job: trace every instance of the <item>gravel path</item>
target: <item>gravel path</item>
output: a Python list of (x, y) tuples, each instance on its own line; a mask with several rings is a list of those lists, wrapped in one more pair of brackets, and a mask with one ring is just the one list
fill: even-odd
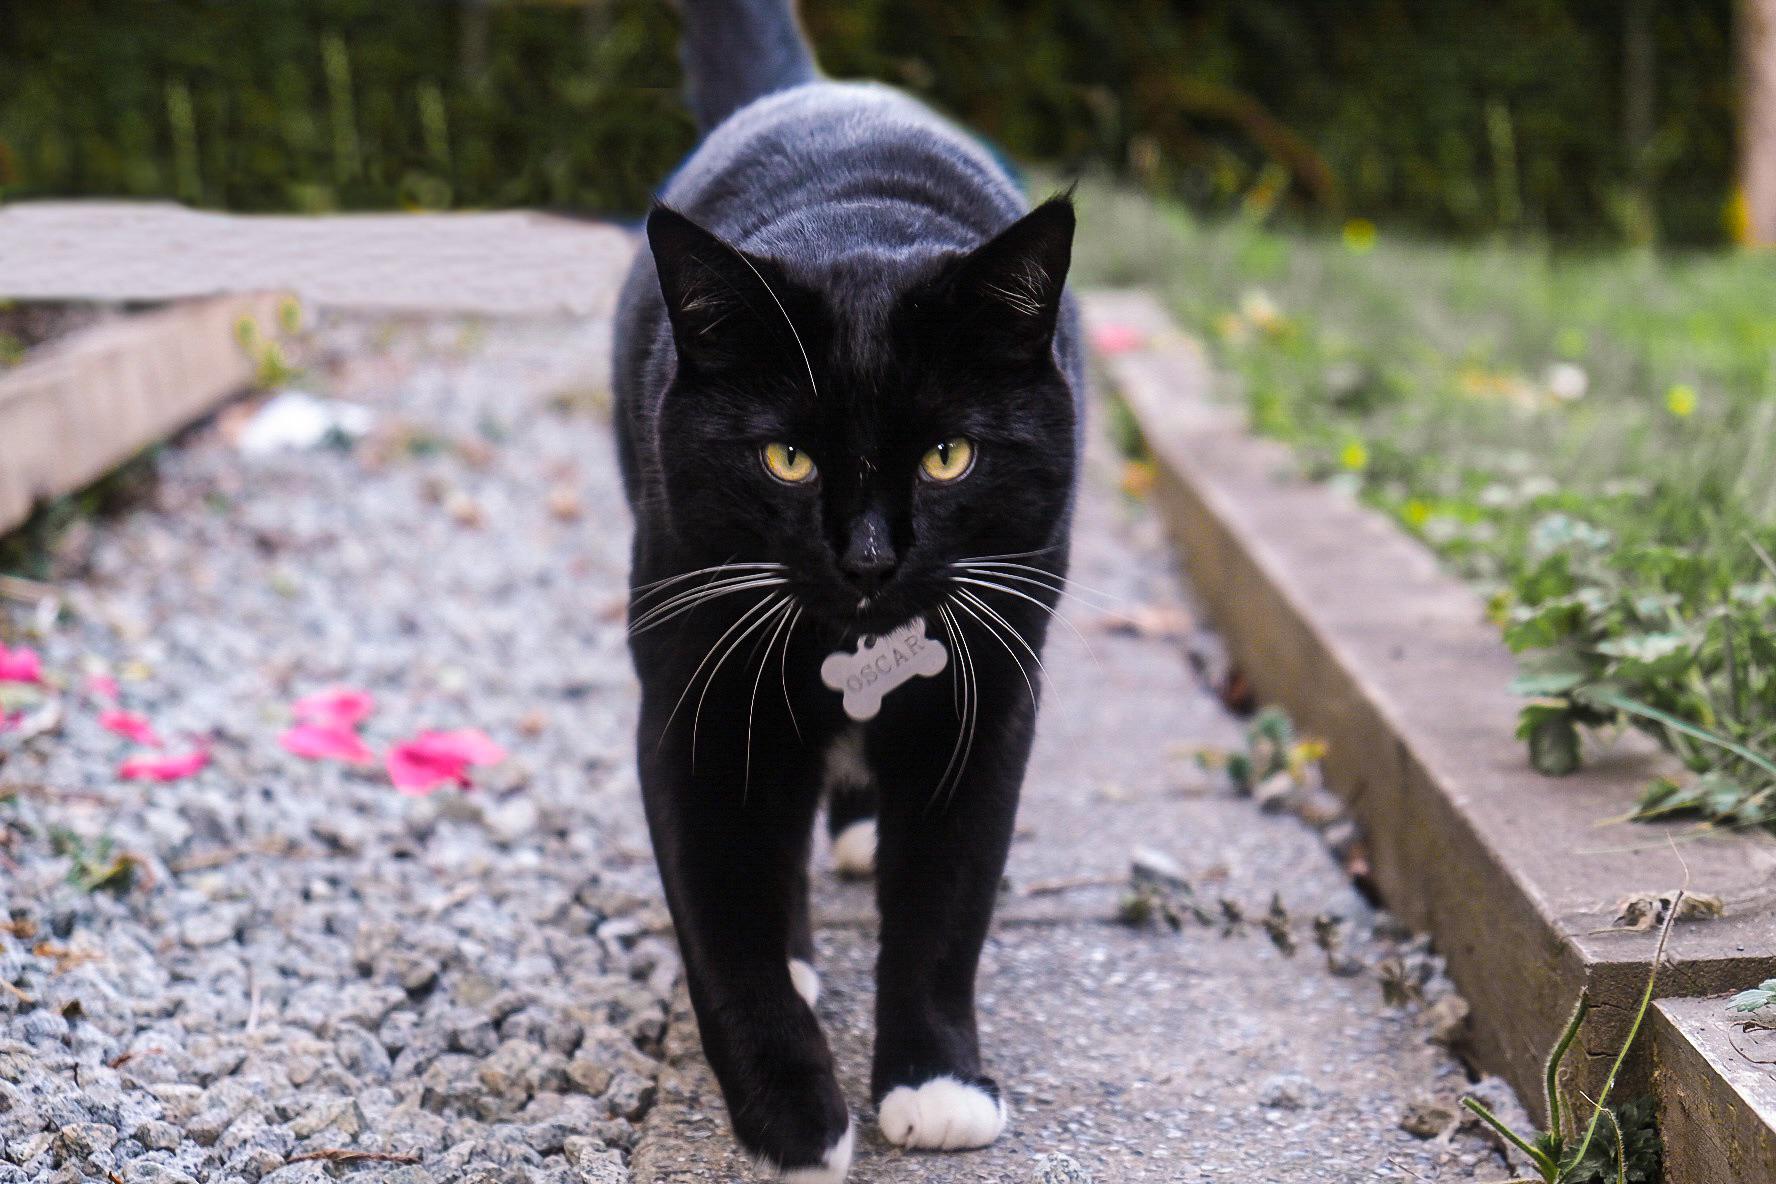
[[(229, 443), (230, 414), (161, 454), (158, 486), (139, 509), (64, 540), (60, 609), (11, 604), (0, 637), (35, 646), (61, 691), (0, 743), (0, 1180), (315, 1181), (339, 1175), (387, 1181), (616, 1181), (653, 1096), (668, 996), (678, 973), (639, 819), (630, 758), (633, 696), (619, 617), (627, 543), (602, 415), (607, 323), (355, 322), (322, 326), (306, 382), (374, 407), (381, 426), (354, 451), (328, 449), (247, 460)], [(364, 735), (377, 748), (426, 728), (482, 727), (513, 754), (470, 790), (401, 797), (381, 771), (299, 760), (277, 746), (291, 700), (336, 682), (365, 687), (379, 700)], [(84, 679), (97, 669), (120, 677), (122, 706), (146, 715), (177, 752), (202, 737), (213, 759), (196, 777), (162, 784), (118, 780), (113, 770), (132, 745), (102, 729)], [(133, 886), (119, 892), (70, 884), (81, 863), (101, 869), (107, 843), (136, 862)]]
[[(608, 323), (601, 321), (330, 320), (317, 327), (299, 386), (364, 403), (379, 423), (358, 445), (248, 459), (235, 444), (245, 409), (230, 409), (159, 455), (157, 485), (125, 516), (75, 527), (56, 552), (53, 600), (0, 605), (0, 641), (40, 649), (52, 687), (0, 744), (0, 1181), (538, 1181), (724, 1181), (743, 1178), (676, 990), (678, 970), (640, 820), (630, 753), (634, 695), (620, 624), (628, 532), (605, 425)], [(1094, 653), (1063, 632), (1006, 898), (982, 982), (983, 1025), (1017, 1111), (1011, 1134), (989, 1153), (909, 1160), (867, 1135), (858, 1180), (1035, 1181), (1039, 1157), (1066, 1154), (1109, 1181), (1490, 1180), (1505, 1174), (1490, 1145), (1456, 1129), (1430, 1141), (1466, 1080), (1454, 1056), (1429, 1043), (1440, 987), (1431, 962), (1385, 934), (1310, 828), (1203, 781), (1180, 749), (1237, 742), (1239, 727), (1189, 676), (1173, 626), (1183, 599), (1155, 523), (1116, 494), (1116, 462), (1098, 445), (1082, 514), (1079, 582), (1112, 594), (1147, 627), (1117, 630), (1095, 609), (1077, 617)], [(482, 728), (511, 753), (466, 789), (403, 797), (381, 770), (299, 760), (277, 745), (295, 699), (333, 684), (364, 687), (378, 699), (363, 735), (378, 751), (425, 728)], [(819, 1006), (852, 1088), (866, 1064), (873, 918), (868, 888), (816, 878), (826, 991)], [(1229, 900), (1253, 923), (1137, 929), (1115, 925), (1132, 849), (1169, 853), (1212, 909)], [(114, 771), (133, 746), (101, 727), (92, 674), (117, 676), (123, 706), (150, 719), (176, 753), (207, 744), (208, 767), (167, 784), (120, 780)], [(1311, 945), (1312, 917), (1346, 918), (1337, 974)], [(1385, 1009), (1378, 983), (1389, 957), (1428, 1000)], [(1258, 920), (1274, 897), (1301, 952), (1289, 957)]]

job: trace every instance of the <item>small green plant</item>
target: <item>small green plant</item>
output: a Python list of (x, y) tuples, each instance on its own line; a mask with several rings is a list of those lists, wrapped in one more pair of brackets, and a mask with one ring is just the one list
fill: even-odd
[[(1593, 1005), (1583, 992), (1545, 1065), (1544, 1083), (1548, 1130), (1523, 1134), (1514, 1130), (1475, 1097), (1465, 1097), (1462, 1104), (1531, 1160), (1543, 1184), (1589, 1184), (1593, 1181), (1632, 1184), (1656, 1181), (1656, 1162), (1652, 1164), (1653, 1175), (1647, 1175), (1649, 1156), (1657, 1159), (1657, 1136), (1644, 1133), (1651, 1120), (1643, 1101), (1615, 1109), (1608, 1104), (1621, 1069), (1635, 1041), (1651, 1003), (1671, 928), (1680, 913), (1685, 892), (1680, 888), (1661, 926), (1647, 980), (1632, 1022), (1595, 1100), (1581, 1132), (1575, 1111), (1571, 1129), (1566, 1125), (1559, 1081), (1559, 1071)], [(1634, 1130), (1636, 1155), (1631, 1155), (1627, 1130)], [(1610, 1140), (1599, 1144), (1600, 1128), (1608, 1126)], [(1506, 1184), (1536, 1184), (1533, 1180), (1519, 1180)]]
[(1685, 765), (1684, 775), (1649, 787), (1632, 817), (1688, 816), (1719, 828), (1776, 827), (1776, 460), (1775, 269), (1735, 255), (1681, 256), (1642, 251), (1577, 255), (1531, 241), (1468, 246), (1419, 242), (1366, 229), (1357, 237), (1293, 232), (1242, 219), (1210, 220), (1089, 181), (1078, 190), (1085, 208), (1075, 266), (1082, 279), (1155, 286), (1213, 355), (1220, 387), (1241, 401), (1255, 431), (1291, 445), (1305, 472), (1341, 487), (1395, 519), (1486, 595), (1520, 662), (1526, 704), (1518, 731), (1536, 768), (1555, 775), (1578, 768), (1587, 729), (1631, 726), (1653, 737)]
[(1766, 1017), (1759, 1017), (1760, 1022), (1767, 1020), (1770, 1026), (1776, 1027), (1776, 978), (1766, 980), (1756, 987), (1737, 993), (1729, 1003), (1729, 1010), (1736, 1013), (1755, 1013), (1770, 1009), (1770, 1015)]
[(1223, 769), (1235, 790), (1249, 795), (1271, 778), (1283, 775), (1298, 783), (1305, 774), (1307, 767), (1325, 755), (1323, 742), (1299, 737), (1291, 717), (1283, 709), (1272, 706), (1260, 710), (1246, 726), (1244, 750), (1232, 751), (1205, 749), (1197, 751), (1196, 760), (1205, 769)]
[(139, 857), (117, 851), (110, 836), (104, 835), (90, 842), (71, 831), (59, 828), (51, 836), (52, 850), (71, 859), (66, 881), (85, 892), (109, 891), (121, 895), (134, 885), (139, 869)]
[[(280, 340), (264, 333), (254, 318), (242, 315), (235, 324), (236, 341), (254, 365), (254, 385), (264, 390), (285, 385), (298, 376), (301, 371), (289, 363)], [(287, 333), (293, 333), (301, 324), (301, 306), (291, 299), (281, 302), (278, 311), (279, 326)]]

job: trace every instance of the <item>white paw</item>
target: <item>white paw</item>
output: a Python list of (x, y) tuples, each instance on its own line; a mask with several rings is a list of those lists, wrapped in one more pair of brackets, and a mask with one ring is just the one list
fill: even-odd
[(875, 819), (864, 819), (848, 825), (833, 841), (832, 858), (834, 869), (839, 875), (849, 878), (866, 878), (874, 874), (877, 849), (877, 825)]
[(984, 1147), (995, 1140), (1007, 1124), (1006, 1104), (980, 1088), (945, 1075), (925, 1082), (918, 1087), (900, 1086), (891, 1090), (878, 1106), (878, 1124), (882, 1133), (890, 1142), (903, 1147), (954, 1150)]
[(793, 988), (811, 1009), (816, 1005), (820, 991), (820, 980), (817, 970), (809, 963), (800, 959), (790, 959), (788, 963), (789, 973)]
[(806, 1167), (790, 1169), (781, 1173), (781, 1179), (790, 1184), (841, 1184), (845, 1178), (852, 1158), (855, 1138), (855, 1123), (849, 1123), (844, 1135), (824, 1154), (821, 1167)]

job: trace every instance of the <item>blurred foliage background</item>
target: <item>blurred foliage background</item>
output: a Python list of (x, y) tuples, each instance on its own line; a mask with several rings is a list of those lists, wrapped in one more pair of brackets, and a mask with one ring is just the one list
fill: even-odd
[[(1204, 210), (1285, 207), (1309, 221), (1362, 217), (1462, 237), (1521, 231), (1574, 240), (1709, 243), (1726, 239), (1736, 120), (1729, 0), (833, 0), (803, 0), (803, 16), (830, 74), (882, 78), (913, 90), (982, 131), (1014, 156), (1063, 172), (1104, 172)], [(246, 211), (524, 206), (634, 214), (694, 139), (677, 97), (676, 15), (663, 0), (12, 0), (0, 6), (0, 197), (161, 197)]]

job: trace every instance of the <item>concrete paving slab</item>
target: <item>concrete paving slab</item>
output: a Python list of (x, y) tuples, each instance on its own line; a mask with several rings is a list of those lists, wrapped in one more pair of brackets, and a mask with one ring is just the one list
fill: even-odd
[(1770, 1069), (1776, 1058), (1776, 1032), (1755, 1025), (1744, 1028), (1749, 1016), (1728, 1011), (1730, 995), (1660, 1000), (1650, 1018), (1660, 1099), (1659, 1123), (1666, 1151), (1666, 1176), (1670, 1184), (1759, 1184), (1776, 1179), (1776, 1080)]
[(229, 292), (288, 291), (320, 306), (389, 311), (454, 311), (506, 315), (609, 315), (619, 278), (634, 247), (633, 235), (615, 226), (523, 211), (474, 213), (352, 214), (325, 216), (235, 215), (161, 203), (25, 202), (0, 209), (0, 297), (25, 300), (167, 300)]
[[(1199, 589), (1253, 685), (1329, 741), (1328, 778), (1369, 834), (1381, 895), (1413, 926), (1433, 934), (1475, 1010), (1478, 1060), (1530, 1094), (1582, 988), (1595, 1004), (1582, 1041), (1593, 1056), (1570, 1062), (1574, 1089), (1592, 1088), (1624, 1034), (1655, 946), (1648, 933), (1609, 929), (1623, 896), (1690, 884), (1727, 902), (1724, 917), (1675, 928), (1657, 990), (1672, 997), (1735, 989), (1776, 974), (1776, 913), (1768, 885), (1776, 871), (1776, 840), (1764, 832), (1700, 837), (1684, 822), (1599, 828), (1631, 807), (1653, 775), (1672, 766), (1644, 736), (1626, 734), (1574, 776), (1556, 779), (1534, 772), (1513, 734), (1522, 700), (1509, 690), (1516, 665), (1475, 594), (1384, 516), (1300, 475), (1286, 447), (1250, 436), (1237, 410), (1212, 398), (1207, 360), (1148, 295), (1100, 294), (1087, 304), (1087, 320), (1139, 331), (1146, 345), (1113, 358), (1109, 367), (1158, 459), (1158, 500), (1197, 567)], [(1627, 1069), (1630, 1095), (1645, 1087), (1645, 1058), (1634, 1058)]]
[[(1470, 1180), (1483, 1159), (1495, 1179), (1505, 1172), (1467, 1140), (1442, 1153), (1399, 1128), (1405, 1109), (1438, 1091), (1451, 1096), (1467, 1084), (1458, 1066), (1424, 1038), (1416, 1019), (1381, 1007), (1372, 981), (1333, 978), (1286, 959), (1257, 934), (1225, 940), (1200, 930), (1179, 936), (1078, 923), (1001, 926), (984, 954), (980, 1016), (990, 1070), (1006, 1088), (1013, 1119), (1001, 1141), (985, 1151), (957, 1154), (909, 1153), (890, 1146), (865, 1122), (851, 1181), (1027, 1182), (1039, 1155), (1065, 1153), (1100, 1182), (1352, 1184), (1389, 1179)], [(632, 1165), (637, 1182), (749, 1179), (749, 1169), (732, 1144), (714, 1084), (695, 1041), (695, 1024), (680, 998), (658, 1101)], [(818, 944), (825, 986), (819, 1008), (856, 1116), (867, 1116), (873, 932), (828, 929)]]

